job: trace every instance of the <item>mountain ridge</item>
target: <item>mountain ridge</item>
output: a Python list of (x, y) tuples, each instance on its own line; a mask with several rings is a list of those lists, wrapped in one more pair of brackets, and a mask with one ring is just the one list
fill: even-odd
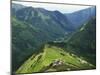
[[(44, 45), (46, 43), (58, 40), (59, 42), (59, 38), (63, 38), (66, 37), (66, 38), (72, 34), (72, 32), (76, 32), (76, 29), (71, 22), (65, 15), (58, 11), (50, 11), (40, 8), (27, 7), (19, 9), (16, 12), (13, 8), (12, 11), (12, 40), (13, 48), (12, 46), (13, 58), (12, 56), (13, 60), (13, 67), (12, 65), (14, 72), (24, 63), (22, 62), (25, 62), (33, 53), (34, 55), (34, 56), (41, 52), (44, 52), (42, 51), (43, 47), (42, 45)], [(82, 30), (85, 28), (80, 29)], [(64, 39), (63, 39), (64, 41), (66, 40)]]

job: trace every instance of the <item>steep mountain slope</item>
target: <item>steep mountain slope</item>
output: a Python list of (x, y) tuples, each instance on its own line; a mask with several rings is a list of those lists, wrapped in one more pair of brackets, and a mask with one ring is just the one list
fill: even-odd
[(75, 33), (70, 37), (68, 38), (71, 38), (67, 40), (66, 38), (64, 42), (50, 42), (44, 45), (43, 52), (41, 52), (35, 56), (33, 55), (18, 69), (16, 73), (28, 73), (39, 72), (43, 72), (60, 71), (65, 71), (74, 70), (91, 69), (95, 69), (96, 61), (95, 62), (96, 58), (95, 60), (96, 54), (96, 49), (95, 45), (96, 39), (96, 34), (95, 36), (96, 32), (95, 29), (96, 25), (95, 20), (97, 19), (93, 18), (83, 26)]
[(93, 18), (88, 22), (83, 25), (80, 29), (81, 30), (77, 30), (77, 32), (76, 32), (70, 37), (66, 39), (65, 39), (64, 43), (65, 42), (62, 46), (61, 44), (62, 47), (66, 49), (66, 50), (76, 54), (80, 56), (83, 56), (85, 60), (89, 61), (90, 62), (95, 65), (96, 65), (96, 18), (95, 17)]
[(16, 11), (20, 9), (27, 7), (20, 4), (12, 3), (12, 8), (16, 10)]
[(30, 53), (34, 53), (33, 52), (36, 48), (38, 43), (35, 42), (38, 41), (34, 39), (37, 37), (34, 37), (36, 33), (39, 33), (39, 31), (35, 29), (37, 28), (35, 28), (30, 25), (25, 23), (18, 20), (14, 17), (12, 17), (12, 50), (13, 48), (12, 53), (13, 58), (12, 56), (12, 58), (13, 62), (12, 60), (13, 65), (12, 66), (13, 70), (17, 69), (26, 58), (26, 57), (30, 55)]
[(17, 11), (21, 9), (27, 7), (19, 4), (13, 3), (12, 4), (12, 8), (11, 6), (12, 10), (11, 8), (12, 15), (16, 14)]
[[(74, 29), (73, 25), (66, 16), (58, 11), (49, 11), (42, 8), (24, 7), (26, 6), (19, 5), (21, 6), (13, 4), (12, 9), (12, 56), (13, 54), (12, 60), (13, 58), (12, 62), (13, 66), (12, 64), (13, 69), (11, 70), (16, 71), (20, 66), (21, 65), (22, 65), (24, 61), (25, 61), (33, 54), (35, 56), (39, 53), (43, 51), (44, 46), (43, 45), (48, 42), (51, 41), (55, 41), (55, 40), (65, 36), (65, 35), (74, 31), (75, 31), (75, 27)], [(20, 7), (16, 8), (16, 6), (18, 6)], [(62, 49), (65, 48), (67, 47), (63, 47)], [(68, 47), (72, 48), (69, 46), (68, 46)], [(14, 5), (15, 5), (15, 8), (14, 6)], [(64, 45), (66, 46), (66, 44)], [(72, 49), (71, 51), (73, 51)]]
[[(51, 41), (53, 41), (58, 38), (65, 36), (66, 30), (67, 27), (69, 30), (68, 29), (68, 33), (70, 29), (67, 26), (66, 24), (69, 22), (66, 21), (66, 17), (64, 15), (57, 11), (52, 12), (50, 11), (44, 10), (46, 9), (38, 8), (27, 7), (17, 4), (12, 4), (12, 46), (13, 44), (12, 50), (13, 50), (12, 52), (13, 56), (12, 60), (13, 58), (12, 64), (13, 62), (12, 70), (15, 71), (30, 55), (34, 53), (34, 54), (38, 53), (39, 48), (41, 48), (41, 45), (46, 42)], [(61, 22), (59, 22), (59, 20), (61, 18)], [(59, 19), (57, 18), (59, 17)]]
[(88, 22), (88, 20), (95, 16), (96, 16), (96, 7), (94, 6), (92, 7), (90, 7), (86, 9), (78, 11), (72, 13), (66, 14), (65, 15), (72, 24), (74, 28), (77, 28), (81, 25), (87, 22)]
[[(49, 11), (45, 9), (41, 8), (25, 7), (27, 8), (24, 8), (20, 10), (17, 11), (15, 15), (17, 19), (22, 20), (20, 21), (25, 21), (31, 24), (34, 24), (35, 27), (40, 26), (42, 26), (42, 28), (48, 29), (47, 25), (48, 26), (49, 25), (51, 27), (56, 27), (66, 31), (70, 31), (74, 29), (71, 27), (71, 23), (70, 22), (65, 16), (66, 15), (64, 15), (58, 11)], [(36, 22), (38, 21), (41, 23)]]
[(35, 27), (32, 25), (25, 22), (20, 21), (18, 20), (14, 17), (12, 17), (12, 42), (13, 48), (12, 46), (13, 52), (12, 50), (13, 54), (13, 60), (14, 62), (12, 67), (16, 69), (12, 69), (15, 70), (20, 66), (22, 62), (26, 60), (28, 56), (29, 57), (32, 53), (38, 53), (38, 51), (42, 44), (48, 41), (52, 41), (56, 39), (58, 37), (62, 37), (62, 34), (63, 32), (59, 30), (60, 31), (52, 30), (55, 28), (51, 29), (51, 32), (47, 31), (44, 30), (44, 31), (40, 29)]
[[(50, 16), (47, 16), (48, 14), (47, 12), (47, 15), (45, 14), (46, 12), (44, 10), (45, 9), (41, 9), (39, 8), (34, 10), (32, 7), (29, 7), (25, 8), (21, 8), (16, 11), (16, 12), (12, 10), (12, 37), (12, 43), (13, 47), (12, 48), (13, 52), (12, 50), (13, 58), (13, 67), (12, 65), (14, 72), (23, 62), (24, 61), (32, 54), (34, 53), (38, 53), (37, 49), (38, 51), (39, 49), (37, 48), (41, 48), (41, 45), (46, 42), (50, 41), (54, 41), (56, 39), (64, 36), (66, 31), (64, 30), (66, 29), (62, 28), (60, 24), (55, 22)], [(40, 11), (45, 12), (44, 14), (38, 11)], [(22, 17), (22, 18), (19, 17), (23, 16)], [(14, 12), (16, 13), (13, 13)]]
[(43, 51), (44, 52), (42, 52), (35, 56), (34, 55), (29, 58), (17, 71), (16, 73), (26, 73), (41, 72), (46, 72), (57, 71), (72, 70), (86, 69), (90, 69), (95, 67), (94, 66), (81, 58), (80, 58), (77, 56), (68, 52), (66, 52), (61, 48), (54, 46), (53, 46), (49, 44), (45, 44)]

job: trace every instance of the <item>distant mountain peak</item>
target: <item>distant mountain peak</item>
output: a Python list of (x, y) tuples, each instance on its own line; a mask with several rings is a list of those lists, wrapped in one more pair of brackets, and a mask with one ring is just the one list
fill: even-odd
[(17, 12), (17, 10), (27, 7), (25, 6), (20, 4), (12, 3), (12, 8), (14, 8)]

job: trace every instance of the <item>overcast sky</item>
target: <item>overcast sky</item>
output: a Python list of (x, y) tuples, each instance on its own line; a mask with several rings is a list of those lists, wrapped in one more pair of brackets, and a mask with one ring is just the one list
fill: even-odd
[(50, 4), (44, 3), (40, 3), (26, 2), (21, 2), (13, 1), (13, 3), (21, 4), (25, 6), (31, 6), (37, 8), (44, 8), (48, 10), (53, 11), (58, 10), (63, 13), (70, 13), (80, 10), (85, 9), (90, 7), (92, 6), (84, 6), (74, 5), (70, 5), (56, 4)]

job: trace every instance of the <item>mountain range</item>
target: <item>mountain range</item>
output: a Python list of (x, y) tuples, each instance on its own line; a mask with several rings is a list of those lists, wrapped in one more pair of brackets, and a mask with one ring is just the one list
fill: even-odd
[[(76, 28), (81, 25), (85, 23), (85, 22), (89, 22), (87, 21), (92, 18), (94, 16), (96, 16), (96, 7), (92, 6), (94, 7), (92, 7), (85, 9), (77, 11), (73, 13), (65, 14), (67, 18), (68, 18), (75, 28)], [(87, 16), (86, 17), (86, 15), (87, 15)]]
[[(12, 24), (12, 64), (13, 62), (12, 68), (13, 72), (20, 73), (28, 73), (49, 71), (54, 70), (54, 71), (65, 70), (72, 69), (70, 70), (81, 69), (88, 69), (95, 68), (95, 25), (95, 7), (93, 7), (82, 10), (68, 14), (64, 13), (62, 13), (59, 11), (50, 11), (43, 8), (38, 8), (28, 7), (21, 5), (13, 3), (11, 12), (12, 14), (12, 20), (11, 18)], [(60, 61), (58, 62), (62, 61), (60, 62), (64, 61), (62, 65), (63, 65), (67, 66), (63, 69), (61, 66), (59, 70), (52, 66), (53, 67), (49, 67), (50, 65), (56, 59)], [(82, 65), (82, 61), (79, 60), (87, 61), (86, 62), (88, 63), (84, 63), (83, 68), (81, 65)], [(43, 59), (44, 59), (42, 66), (39, 66), (42, 64), (40, 64)], [(70, 63), (71, 64), (66, 64), (65, 62)], [(75, 65), (78, 67), (80, 68), (75, 68)], [(61, 57), (61, 59), (58, 59), (58, 57)], [(66, 59), (70, 60), (67, 62)], [(94, 37), (92, 38), (90, 40), (90, 37)], [(51, 55), (50, 53), (49, 49), (50, 51), (51, 49)], [(50, 60), (49, 57), (49, 53), (50, 55)], [(57, 57), (56, 55), (55, 53), (57, 53)], [(75, 62), (71, 62), (74, 61), (75, 59)], [(69, 68), (65, 68), (68, 67), (69, 65)], [(88, 35), (88, 36), (85, 35), (89, 34)], [(63, 40), (63, 41), (61, 40), (62, 38)], [(90, 43), (91, 45), (91, 46), (89, 45)], [(92, 57), (89, 56), (92, 55)], [(79, 65), (77, 64), (80, 64), (80, 66)], [(56, 66), (57, 67), (60, 65)], [(34, 71), (33, 69), (34, 66)], [(40, 69), (38, 68), (41, 67)], [(91, 15), (90, 13), (91, 11)], [(76, 43), (77, 41), (77, 45)], [(37, 65), (38, 63), (38, 67)]]
[[(79, 70), (95, 69), (96, 63), (96, 54), (95, 56), (96, 52), (96, 48), (95, 44), (96, 44), (95, 38), (96, 40), (95, 33), (95, 18), (92, 18), (88, 23), (75, 33), (73, 35), (73, 37), (72, 37), (66, 42), (49, 42), (45, 44), (41, 50), (43, 51), (36, 55), (33, 54), (25, 63), (24, 61), (24, 64), (15, 72), (17, 73), (24, 74), (22, 73), (26, 73), (43, 72), (49, 72), (62, 71)], [(66, 39), (64, 40), (66, 41)]]

